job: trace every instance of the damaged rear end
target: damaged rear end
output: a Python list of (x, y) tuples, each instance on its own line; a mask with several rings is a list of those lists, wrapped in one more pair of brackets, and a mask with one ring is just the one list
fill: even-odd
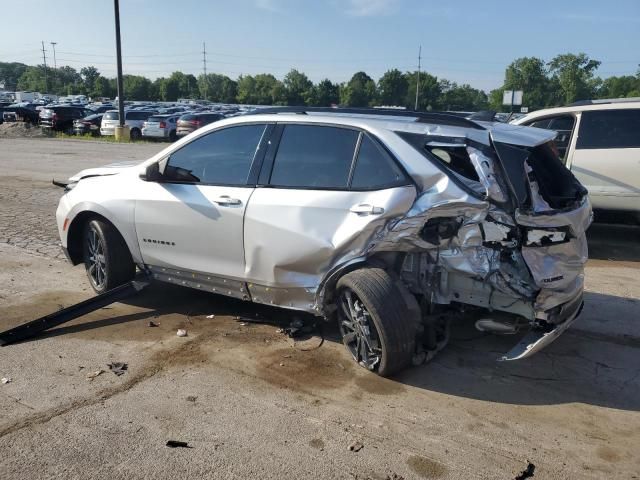
[(479, 130), (428, 128), (421, 132), (409, 131), (395, 132), (445, 175), (420, 193), (411, 210), (401, 218), (389, 223), (370, 245), (368, 253), (385, 252), (405, 252), (401, 275), (403, 282), (419, 301), (422, 308), (424, 331), (423, 346), (427, 356), (446, 341), (441, 321), (461, 312), (473, 313), (478, 330), (496, 333), (528, 332), (501, 360), (522, 359), (538, 351), (558, 337), (579, 315), (583, 303), (584, 265), (587, 260), (586, 232), (592, 217), (586, 190), (560, 161), (553, 143), (555, 132), (498, 124), (486, 124)]

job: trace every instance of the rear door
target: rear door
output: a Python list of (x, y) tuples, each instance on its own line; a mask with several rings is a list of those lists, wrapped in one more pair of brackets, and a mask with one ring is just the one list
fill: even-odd
[(618, 110), (599, 110), (583, 111), (580, 118), (579, 129), (571, 164), (571, 170), (582, 184), (588, 189), (595, 208), (629, 210), (640, 210), (640, 109), (620, 109)]
[(246, 212), (244, 237), (247, 280), (261, 285), (281, 287), (316, 287), (332, 267), (358, 256), (376, 231), (391, 218), (404, 214), (412, 205), (416, 195), (415, 188), (403, 171), (377, 140), (365, 133), (354, 129), (332, 126), (286, 124), (279, 125), (262, 167), (259, 184), (251, 198)]
[(168, 267), (184, 271), (205, 273), (220, 277), (242, 279), (244, 272), (243, 217), (250, 197), (255, 187), (258, 172), (252, 169), (254, 160), (261, 155), (260, 143), (266, 128), (266, 124), (247, 124), (220, 129), (198, 137), (170, 154), (162, 180), (158, 182), (141, 181), (135, 208), (135, 222), (138, 241), (145, 264), (158, 267)]

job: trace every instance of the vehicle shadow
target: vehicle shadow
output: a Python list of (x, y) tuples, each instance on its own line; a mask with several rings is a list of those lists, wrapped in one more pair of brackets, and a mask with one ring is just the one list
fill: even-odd
[(608, 260), (634, 262), (640, 262), (640, 226), (636, 225), (617, 224), (609, 223), (593, 223), (587, 231), (587, 236), (589, 252), (589, 258), (597, 260)]
[[(635, 411), (640, 410), (640, 373), (638, 366), (640, 339), (635, 333), (612, 335), (605, 328), (598, 331), (583, 329), (579, 321), (546, 349), (527, 359), (511, 362), (498, 362), (497, 358), (517, 343), (519, 336), (495, 336), (476, 331), (472, 321), (453, 324), (450, 343), (430, 363), (403, 371), (392, 380), (416, 388), (485, 401), (517, 405), (550, 405), (574, 402)], [(90, 330), (120, 323), (147, 322), (157, 316), (176, 314), (190, 318), (199, 317), (200, 327), (211, 321), (213, 326), (218, 320), (214, 317), (231, 316), (242, 322), (254, 322), (287, 327), (296, 318), (311, 323), (317, 321), (316, 317), (279, 308), (259, 305), (167, 284), (153, 284), (139, 295), (126, 301), (128, 305), (144, 308), (145, 312), (63, 326), (49, 332), (44, 336), (53, 336)], [(638, 301), (609, 295), (588, 293), (586, 297), (587, 304), (607, 304), (609, 321), (616, 321), (632, 314)], [(317, 331), (329, 342), (341, 343), (336, 325), (326, 324)], [(119, 335), (128, 336), (128, 329), (122, 329)]]

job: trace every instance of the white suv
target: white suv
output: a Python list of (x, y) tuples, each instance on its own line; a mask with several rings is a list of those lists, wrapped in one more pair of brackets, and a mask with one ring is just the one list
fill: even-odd
[(560, 157), (587, 189), (594, 208), (598, 209), (631, 212), (640, 222), (640, 101), (624, 99), (581, 102), (565, 107), (537, 111), (515, 121), (514, 124), (554, 130), (558, 132), (556, 142)]
[[(155, 114), (155, 111), (139, 110), (125, 110), (125, 123), (130, 129), (130, 138), (133, 140), (139, 140), (142, 136), (142, 131), (145, 121), (151, 116)], [(101, 123), (100, 132), (101, 136), (106, 136), (115, 135), (115, 127), (119, 125), (119, 110), (110, 110), (104, 113)]]
[(587, 259), (585, 231), (592, 217), (586, 191), (553, 153), (554, 132), (497, 123), (477, 122), (445, 114), (347, 109), (284, 108), (219, 121), (192, 133), (139, 165), (118, 164), (86, 170), (71, 178), (56, 213), (62, 245), (73, 264), (84, 263), (94, 291), (102, 293), (133, 278), (136, 266), (154, 279), (260, 303), (308, 312), (338, 322), (344, 343), (359, 364), (384, 376), (429, 358), (447, 342), (449, 321), (463, 310), (475, 317), (477, 329), (499, 333), (529, 330), (527, 334), (502, 360), (525, 358), (552, 341), (574, 321), (582, 306), (583, 266)]

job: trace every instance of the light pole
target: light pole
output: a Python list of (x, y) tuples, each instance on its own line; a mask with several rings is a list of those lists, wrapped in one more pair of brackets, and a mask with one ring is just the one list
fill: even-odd
[(118, 99), (119, 121), (119, 125), (120, 135), (116, 135), (116, 138), (120, 138), (124, 135), (128, 137), (126, 133), (125, 124), (124, 102), (123, 87), (122, 62), (121, 51), (120, 23), (119, 8), (119, 0), (114, 0), (115, 27), (116, 39), (117, 70), (117, 85)]

